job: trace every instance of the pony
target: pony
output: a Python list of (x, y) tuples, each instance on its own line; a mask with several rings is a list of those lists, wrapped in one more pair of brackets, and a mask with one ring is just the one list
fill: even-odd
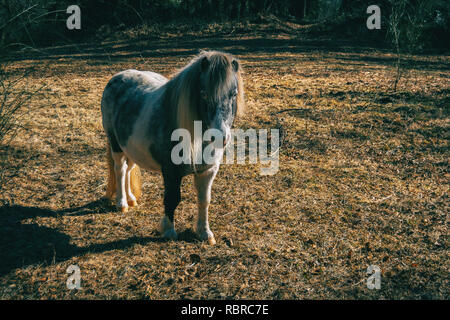
[[(162, 237), (172, 240), (178, 239), (174, 226), (174, 212), (181, 200), (180, 187), (183, 176), (193, 174), (198, 203), (198, 214), (195, 231), (200, 240), (205, 241), (212, 245), (216, 243), (214, 236), (210, 229), (208, 219), (208, 208), (210, 203), (212, 183), (218, 171), (223, 151), (230, 137), (230, 130), (237, 115), (241, 114), (244, 108), (242, 69), (238, 60), (229, 54), (216, 51), (204, 51), (197, 55), (183, 68), (176, 73), (170, 80), (157, 73), (146, 71), (128, 70), (120, 72), (113, 76), (105, 87), (101, 101), (102, 123), (107, 139), (107, 154), (109, 173), (106, 193), (106, 197), (112, 200), (115, 193), (117, 208), (126, 213), (129, 207), (136, 206), (141, 196), (141, 168), (161, 173), (164, 181), (164, 215), (161, 220), (159, 228)], [(195, 122), (202, 124), (202, 133), (211, 128), (221, 133), (223, 148), (213, 148), (213, 161), (209, 163), (193, 161), (207, 143), (199, 141), (194, 129)], [(177, 142), (173, 140), (173, 132), (178, 129), (186, 130), (190, 133), (189, 150), (189, 161), (176, 164), (172, 158), (172, 150)]]

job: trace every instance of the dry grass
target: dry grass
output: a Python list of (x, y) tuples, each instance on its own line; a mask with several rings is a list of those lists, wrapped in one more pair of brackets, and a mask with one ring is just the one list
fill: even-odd
[[(95, 298), (156, 299), (203, 298), (216, 299), (364, 299), (449, 299), (448, 220), (449, 56), (412, 56), (408, 58), (407, 78), (402, 80), (397, 93), (390, 93), (395, 70), (393, 54), (380, 51), (303, 45), (291, 39), (277, 40), (246, 39), (234, 42), (222, 38), (193, 41), (142, 43), (112, 42), (104, 45), (105, 50), (86, 49), (77, 55), (54, 51), (48, 58), (16, 61), (11, 67), (10, 72), (19, 73), (31, 67), (41, 70), (48, 63), (44, 76), (32, 79), (37, 87), (44, 85), (46, 89), (39, 94), (38, 109), (30, 115), (24, 129), (7, 152), (14, 155), (18, 173), (8, 176), (1, 197), (4, 203), (0, 210), (0, 299), (77, 299)], [(139, 207), (123, 215), (101, 199), (105, 190), (106, 169), (104, 158), (105, 136), (101, 127), (100, 100), (105, 84), (114, 73), (127, 68), (152, 70), (168, 75), (186, 63), (199, 48), (211, 48), (233, 52), (240, 58), (245, 69), (247, 114), (235, 124), (242, 128), (284, 128), (285, 137), (280, 156), (280, 171), (272, 176), (259, 176), (259, 165), (223, 165), (217, 177), (213, 189), (210, 224), (218, 242), (214, 247), (196, 241), (191, 230), (196, 209), (192, 177), (185, 178), (182, 187), (182, 202), (176, 213), (176, 225), (182, 240), (163, 243), (155, 230), (162, 213), (163, 186), (159, 174), (144, 174), (144, 198)], [(373, 291), (366, 288), (366, 268), (373, 263), (382, 269), (382, 289)], [(66, 267), (75, 263), (81, 268), (82, 289), (71, 291), (66, 288)], [(289, 107), (301, 110), (274, 114)]]

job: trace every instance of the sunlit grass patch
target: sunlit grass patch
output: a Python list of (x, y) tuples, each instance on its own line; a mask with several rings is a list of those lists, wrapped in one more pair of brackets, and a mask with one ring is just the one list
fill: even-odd
[[(152, 70), (168, 76), (188, 60), (188, 56), (158, 54), (144, 59), (136, 56), (87, 59), (54, 58), (45, 78), (33, 78), (34, 85), (49, 88), (38, 95), (38, 109), (27, 116), (25, 126), (9, 149), (20, 168), (17, 174), (8, 176), (1, 196), (0, 219), (0, 297), (74, 299), (86, 298), (165, 299), (191, 298), (270, 299), (448, 298), (447, 260), (448, 146), (448, 62), (438, 57), (410, 57), (422, 64), (410, 67), (410, 76), (400, 83), (399, 92), (393, 93), (390, 86), (394, 69), (391, 55), (383, 52), (328, 52), (318, 48), (305, 47), (277, 52), (241, 51), (237, 54), (244, 68), (247, 113), (235, 123), (237, 128), (282, 128), (284, 132), (280, 153), (280, 169), (274, 176), (260, 176), (259, 165), (223, 165), (213, 185), (210, 223), (216, 234), (217, 246), (211, 247), (191, 237), (196, 208), (192, 177), (184, 178), (182, 186), (182, 201), (175, 215), (177, 229), (182, 236), (179, 242), (162, 242), (156, 229), (163, 210), (161, 176), (151, 173), (144, 173), (144, 198), (140, 205), (125, 215), (117, 212), (112, 204), (100, 200), (105, 190), (105, 136), (101, 125), (100, 100), (105, 85), (114, 73), (127, 68)], [(66, 267), (76, 263), (81, 269), (83, 290), (71, 291), (66, 288)], [(367, 266), (377, 264), (382, 270), (382, 290), (370, 291), (365, 284)], [(40, 65), (32, 59), (13, 63), (17, 72)], [(434, 68), (426, 68), (428, 60)]]

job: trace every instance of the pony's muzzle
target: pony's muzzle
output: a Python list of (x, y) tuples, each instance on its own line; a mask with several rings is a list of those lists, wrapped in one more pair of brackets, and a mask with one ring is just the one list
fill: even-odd
[(225, 134), (220, 134), (220, 135), (213, 137), (212, 140), (216, 148), (224, 148), (228, 142), (229, 140), (229, 135)]
[(212, 139), (210, 140), (214, 142), (216, 148), (224, 148), (229, 141), (231, 136), (231, 133), (229, 129), (225, 128), (218, 129), (216, 128), (211, 128), (207, 130), (210, 131), (206, 138), (207, 140)]

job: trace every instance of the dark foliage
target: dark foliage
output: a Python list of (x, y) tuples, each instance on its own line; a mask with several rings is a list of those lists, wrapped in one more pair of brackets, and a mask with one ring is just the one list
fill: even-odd
[[(183, 22), (188, 24), (200, 21), (213, 21), (217, 22), (233, 20), (257, 19), (261, 15), (274, 15), (279, 17), (321, 25), (325, 30), (332, 29), (352, 38), (367, 40), (365, 21), (369, 15), (365, 12), (369, 2), (361, 0), (156, 0), (149, 1), (141, 0), (70, 0), (29, 0), (25, 1), (13, 0), (0, 0), (0, 47), (19, 45), (17, 44), (36, 46), (76, 41), (97, 33), (102, 26), (107, 26), (111, 31), (146, 24)], [(445, 0), (402, 0), (398, 1), (388, 0), (381, 0), (376, 3), (381, 7), (382, 19), (382, 30), (373, 32), (369, 36), (375, 40), (390, 41), (388, 25), (393, 13), (401, 5), (403, 9), (399, 25), (402, 34), (401, 38), (402, 46), (414, 51), (432, 48), (448, 47), (448, 41), (442, 41), (450, 36), (450, 2)], [(65, 23), (68, 16), (66, 12), (67, 6), (78, 4), (82, 13), (82, 29), (75, 32), (67, 30)]]

